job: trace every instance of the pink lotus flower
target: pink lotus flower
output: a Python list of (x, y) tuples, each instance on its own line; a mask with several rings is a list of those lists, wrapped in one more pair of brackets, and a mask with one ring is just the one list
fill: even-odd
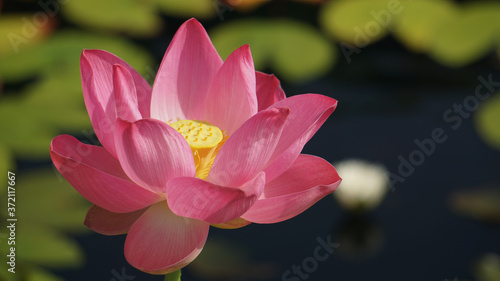
[(107, 235), (127, 234), (125, 245), (125, 255), (129, 263), (140, 270), (154, 274), (165, 274), (183, 267), (195, 259), (204, 246), (210, 225), (225, 228), (236, 228), (252, 223), (275, 223), (294, 217), (337, 188), (341, 180), (333, 167), (322, 158), (300, 154), (303, 147), (336, 108), (336, 100), (317, 94), (298, 95), (287, 99), (276, 77), (255, 71), (249, 47), (245, 45), (236, 50), (223, 63), (200, 23), (192, 18), (181, 26), (167, 50), (152, 89), (134, 69), (116, 56), (101, 50), (84, 50), (81, 57), (81, 68), (84, 99), (94, 130), (102, 146), (87, 145), (68, 135), (59, 135), (51, 142), (51, 157), (56, 167), (75, 189), (93, 204), (86, 217), (85, 224), (94, 231)]

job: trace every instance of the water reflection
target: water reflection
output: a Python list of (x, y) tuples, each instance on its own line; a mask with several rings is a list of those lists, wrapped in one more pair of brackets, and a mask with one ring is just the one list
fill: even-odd
[(490, 185), (461, 190), (456, 191), (452, 193), (449, 199), (449, 206), (456, 214), (488, 223), (496, 224), (500, 224), (500, 185), (496, 184), (494, 185)]
[(230, 280), (269, 280), (273, 277), (279, 275), (279, 270), (276, 264), (257, 261), (252, 258), (249, 249), (240, 243), (232, 242), (211, 238), (209, 242), (205, 244), (205, 247), (200, 255), (188, 268), (192, 274), (203, 280), (215, 280), (219, 281)]
[(337, 252), (339, 257), (352, 261), (361, 261), (375, 257), (383, 249), (384, 243), (384, 233), (382, 229), (375, 220), (366, 216), (348, 214), (343, 220), (338, 230), (334, 229), (333, 237), (338, 237), (338, 240), (341, 246), (339, 247)]

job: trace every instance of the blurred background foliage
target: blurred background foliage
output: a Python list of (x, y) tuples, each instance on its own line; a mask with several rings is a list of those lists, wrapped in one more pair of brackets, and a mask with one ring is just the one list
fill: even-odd
[[(430, 60), (439, 73), (441, 68), (453, 73), (481, 63), (498, 71), (500, 60), (500, 5), (499, 1), (405, 0), (112, 0), (0, 0), (0, 171), (18, 171), (19, 185), (17, 196), (23, 200), (16, 215), (22, 219), (17, 232), (20, 246), (18, 252), (20, 273), (13, 276), (0, 269), (1, 280), (45, 281), (63, 280), (47, 270), (83, 265), (85, 252), (69, 235), (87, 231), (82, 225), (88, 204), (50, 167), (49, 146), (52, 137), (62, 133), (76, 135), (88, 142), (96, 144), (82, 98), (79, 70), (79, 57), (82, 49), (105, 49), (121, 57), (152, 83), (161, 57), (178, 26), (188, 18), (195, 17), (205, 25), (218, 51), (224, 59), (239, 46), (249, 43), (257, 70), (275, 73), (287, 87), (293, 88), (347, 73), (360, 73), (357, 55), (397, 44), (419, 60)], [(490, 223), (499, 223), (499, 186), (489, 186), (481, 190), (458, 192), (450, 196), (449, 207), (459, 215)], [(274, 265), (256, 263), (241, 255), (230, 258), (238, 248), (216, 240), (213, 246), (208, 247), (193, 268), (205, 276), (220, 278), (222, 270), (209, 263), (215, 256), (234, 264), (233, 278), (240, 279), (242, 264), (250, 265), (261, 279), (277, 270)], [(500, 149), (500, 93), (483, 102), (473, 118), (478, 136), (493, 149)], [(500, 280), (498, 256), (494, 254), (485, 255), (476, 266), (477, 280), (485, 281)], [(5, 200), (5, 185), (0, 185), (2, 207)], [(1, 258), (5, 257), (3, 241), (1, 236)], [(6, 214), (1, 207), (2, 222)]]

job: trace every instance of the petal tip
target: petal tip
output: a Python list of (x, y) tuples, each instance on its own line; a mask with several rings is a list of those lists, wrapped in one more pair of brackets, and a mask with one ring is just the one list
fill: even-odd
[(239, 47), (239, 48), (234, 51), (233, 50), (233, 54), (238, 55), (248, 60), (251, 60), (253, 64), (253, 59), (251, 53), (250, 45), (248, 44), (246, 44)]
[(195, 29), (201, 30), (205, 32), (206, 32), (205, 28), (203, 26), (197, 19), (193, 18), (190, 19), (183, 23), (179, 29), (179, 31), (184, 28)]
[(81, 55), (82, 58), (85, 58), (90, 55), (95, 55), (95, 54), (97, 50), (95, 49), (83, 49)]
[(187, 24), (196, 24), (201, 25), (201, 23), (195, 18), (193, 17), (189, 19), (184, 23)]

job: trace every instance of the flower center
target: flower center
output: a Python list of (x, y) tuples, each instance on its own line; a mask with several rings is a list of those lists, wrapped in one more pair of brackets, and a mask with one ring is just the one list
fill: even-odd
[(180, 120), (169, 125), (175, 129), (185, 138), (192, 150), (196, 168), (196, 176), (201, 179), (206, 179), (217, 154), (227, 138), (219, 128), (207, 122), (192, 120)]
[(192, 149), (197, 149), (210, 148), (214, 147), (222, 141), (223, 137), (222, 131), (218, 128), (206, 122), (191, 120), (181, 120), (174, 123), (170, 124), (173, 128), (183, 135)]

